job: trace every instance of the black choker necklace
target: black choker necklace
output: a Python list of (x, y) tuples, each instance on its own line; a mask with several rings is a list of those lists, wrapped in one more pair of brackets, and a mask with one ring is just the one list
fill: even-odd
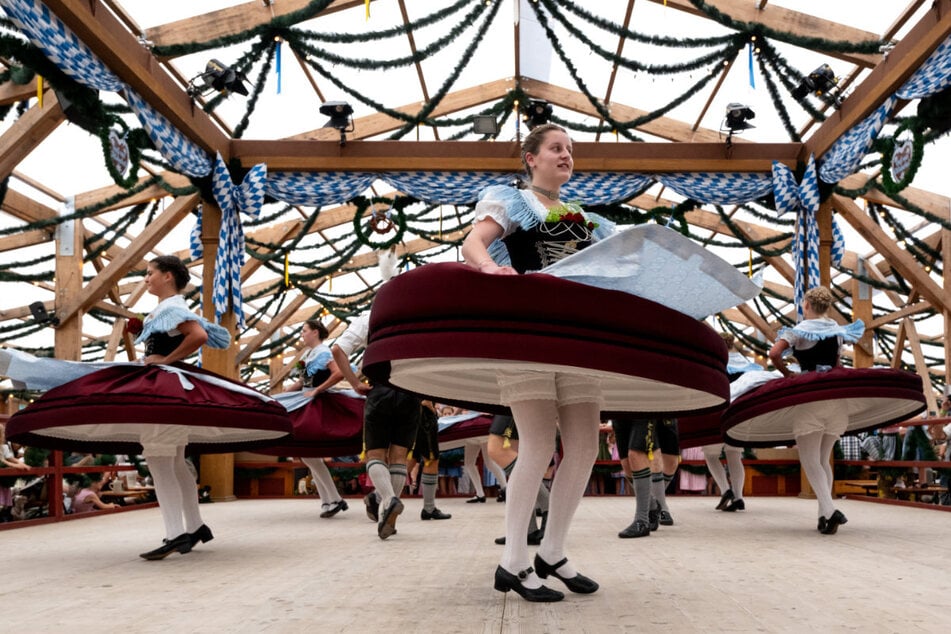
[(529, 186), (532, 190), (545, 196), (551, 200), (555, 201), (559, 200), (559, 192), (555, 191), (555, 192), (541, 188), (533, 184)]

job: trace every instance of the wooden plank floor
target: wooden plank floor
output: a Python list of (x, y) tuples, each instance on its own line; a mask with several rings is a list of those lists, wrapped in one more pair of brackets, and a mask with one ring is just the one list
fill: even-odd
[(599, 581), (603, 588), (593, 595), (570, 595), (558, 604), (532, 604), (492, 589), (492, 577), (501, 549), (491, 541), (501, 533), (504, 506), (493, 501), (473, 506), (460, 499), (440, 500), (440, 508), (454, 515), (449, 521), (420, 521), (421, 500), (409, 499), (396, 536), (380, 541), (359, 500), (350, 500), (350, 510), (330, 520), (319, 519), (317, 505), (310, 499), (242, 500), (201, 506), (204, 519), (214, 529), (215, 539), (184, 556), (175, 554), (162, 562), (145, 562), (136, 555), (157, 545), (162, 533), (158, 508), (1, 532), (0, 605), (4, 605), (3, 632), (45, 632), (308, 632), (800, 632), (804, 631), (947, 632), (951, 624), (948, 598), (951, 594), (951, 513), (840, 499), (839, 507), (849, 519), (836, 536), (819, 535), (815, 528), (815, 501), (795, 498), (747, 498), (747, 511), (730, 514), (715, 511), (713, 497), (671, 497), (675, 527), (663, 527), (649, 538), (619, 540), (615, 534), (632, 519), (633, 497), (584, 498), (569, 541), (570, 554), (583, 572)]

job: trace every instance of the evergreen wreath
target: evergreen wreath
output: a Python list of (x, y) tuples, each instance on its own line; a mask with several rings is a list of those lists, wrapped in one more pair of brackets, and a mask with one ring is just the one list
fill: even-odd
[[(393, 246), (402, 241), (406, 230), (406, 218), (403, 209), (417, 200), (407, 196), (392, 199), (385, 197), (374, 197), (368, 198), (360, 196), (355, 198), (350, 201), (356, 208), (353, 221), (353, 226), (356, 237), (363, 244), (374, 249), (383, 250)], [(375, 217), (366, 223), (362, 222), (367, 210), (372, 206), (379, 204), (391, 204), (390, 209), (386, 213), (387, 220), (392, 221), (395, 228), (395, 233), (391, 238), (381, 241), (375, 241), (370, 238), (370, 232), (379, 232), (374, 226), (374, 219), (381, 217), (374, 211)]]
[[(888, 194), (895, 194), (908, 187), (913, 180), (922, 162), (924, 142), (923, 134), (917, 117), (908, 117), (900, 124), (891, 138), (882, 138), (876, 145), (882, 156), (882, 166), (881, 175), (883, 191)], [(892, 165), (893, 157), (896, 147), (896, 140), (903, 131), (909, 131), (912, 135), (912, 154), (910, 163), (904, 176), (897, 182), (892, 177)]]

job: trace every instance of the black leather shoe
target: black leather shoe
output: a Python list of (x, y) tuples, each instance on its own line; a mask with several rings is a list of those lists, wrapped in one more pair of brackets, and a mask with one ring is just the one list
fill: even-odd
[(506, 499), (506, 496), (505, 489), (501, 489), (498, 494), (496, 500), (499, 503), (504, 503)]
[(825, 530), (827, 522), (826, 518), (824, 516), (820, 516), (818, 520), (817, 530), (821, 532)]
[(739, 500), (734, 500), (722, 511), (729, 512), (734, 512), (742, 510), (745, 510), (745, 503), (743, 499), (737, 499)]
[(661, 509), (659, 512), (659, 521), (658, 519), (660, 525), (671, 526), (674, 524), (671, 514), (667, 511)]
[(443, 512), (437, 508), (435, 508), (431, 511), (427, 511), (424, 507), (421, 512), (421, 520), (446, 520), (451, 518), (451, 514), (448, 514)]
[(659, 526), (660, 513), (660, 509), (651, 509), (648, 513), (648, 524), (649, 528), (652, 532), (657, 530)]
[(212, 540), (214, 537), (210, 528), (203, 524), (199, 529), (189, 534), (190, 542), (190, 549), (200, 542), (205, 543)]
[(839, 525), (847, 523), (847, 519), (841, 511), (836, 510), (826, 522), (825, 527), (820, 531), (824, 534), (832, 535), (836, 533)]
[(618, 533), (618, 537), (623, 538), (635, 538), (649, 536), (651, 531), (647, 523), (635, 520), (633, 523)]
[(378, 535), (383, 541), (397, 532), (395, 526), (398, 515), (402, 513), (404, 505), (397, 497), (391, 498), (386, 507), (381, 514), (378, 529)]
[(173, 552), (177, 551), (182, 554), (188, 553), (192, 548), (191, 534), (184, 533), (171, 540), (165, 539), (162, 546), (146, 553), (139, 554), (141, 557), (147, 560), (158, 560), (163, 559)]
[(364, 497), (364, 501), (366, 508), (366, 512), (368, 519), (378, 523), (379, 519), (379, 501), (373, 491)]
[(533, 572), (532, 568), (520, 571), (517, 576), (510, 573), (498, 565), (495, 574), (494, 589), (503, 592), (514, 591), (527, 601), (534, 602), (557, 602), (565, 598), (563, 593), (549, 588), (544, 585), (538, 588), (526, 588), (521, 582)]
[(716, 510), (725, 510), (730, 503), (735, 497), (731, 489), (727, 489), (722, 495), (719, 502), (716, 507)]
[(465, 503), (485, 503), (486, 501), (486, 497), (484, 496), (475, 496), (465, 501), (467, 502)]
[(320, 518), (330, 518), (342, 511), (345, 511), (349, 509), (347, 502), (342, 499), (330, 505), (328, 509), (320, 513)]
[(566, 557), (556, 564), (548, 564), (536, 553), (534, 561), (534, 565), (536, 572), (541, 579), (545, 579), (549, 576), (553, 576), (563, 582), (569, 590), (575, 593), (588, 594), (592, 593), (599, 589), (599, 584), (593, 580), (579, 573), (572, 577), (563, 577), (556, 571), (568, 561)]
[[(540, 545), (544, 535), (544, 529), (537, 529), (529, 532), (527, 535), (527, 545)], [(499, 545), (505, 545), (506, 541), (505, 535), (494, 539), (495, 543)]]

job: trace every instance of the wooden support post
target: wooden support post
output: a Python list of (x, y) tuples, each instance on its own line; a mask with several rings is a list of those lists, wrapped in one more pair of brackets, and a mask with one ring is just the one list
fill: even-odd
[[(202, 205), (202, 232), (201, 239), (203, 247), (202, 305), (205, 318), (213, 321), (215, 312), (213, 296), (214, 271), (221, 220), (221, 210), (215, 205), (206, 201)], [(234, 489), (234, 454), (206, 454), (201, 456), (200, 465), (200, 484), (211, 486), (211, 496), (214, 501), (226, 501), (235, 500)], [(225, 350), (215, 350), (204, 346), (202, 352), (202, 360), (204, 368), (228, 378), (237, 378), (237, 368), (234, 361), (239, 347), (234, 340), (236, 329), (236, 318), (233, 311), (228, 311), (222, 318), (220, 324), (231, 332), (233, 340), (231, 346)]]
[[(868, 284), (857, 279), (852, 279), (852, 303), (853, 311), (852, 316), (853, 320), (861, 319), (865, 324), (869, 324), (873, 318), (872, 299), (872, 291)], [(853, 368), (868, 368), (874, 365), (874, 353), (872, 331), (866, 330), (862, 337), (853, 347)], [(859, 260), (858, 270), (860, 274), (867, 275), (867, 267), (864, 260)]]
[[(951, 260), (951, 231), (944, 228), (941, 232), (941, 245), (944, 295), (946, 300), (944, 306), (951, 306), (951, 268), (949, 264)], [(951, 312), (945, 307), (942, 311), (943, 319), (943, 324), (945, 367), (945, 393), (948, 394), (948, 387), (951, 383), (951, 349), (949, 345), (951, 339)], [(951, 216), (951, 209), (948, 214)]]
[(831, 271), (831, 251), (833, 243), (832, 222), (833, 215), (831, 201), (827, 200), (821, 204), (817, 212), (816, 218), (819, 234), (819, 260), (820, 284), (830, 289), (832, 280)]
[[(58, 314), (63, 306), (74, 297), (79, 296), (83, 290), (82, 282), (83, 256), (83, 229), (81, 221), (73, 219), (57, 224), (56, 235), (55, 291), (54, 314)], [(56, 358), (74, 361), (81, 361), (82, 311), (77, 311), (56, 326), (55, 334), (54, 353)], [(62, 215), (72, 214), (74, 210), (73, 198), (66, 200)]]

